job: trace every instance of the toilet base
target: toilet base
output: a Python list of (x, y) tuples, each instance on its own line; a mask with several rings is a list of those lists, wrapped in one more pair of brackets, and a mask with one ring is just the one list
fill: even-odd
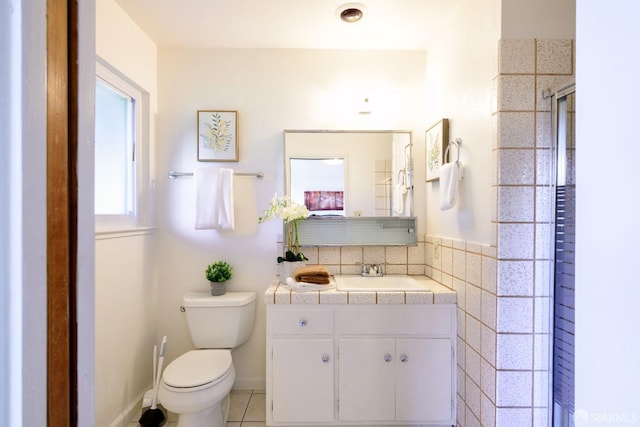
[(159, 399), (162, 405), (168, 410), (177, 415), (177, 427), (225, 427), (228, 416), (230, 404), (230, 392), (235, 380), (235, 370), (232, 364), (230, 371), (220, 382), (209, 388), (194, 392), (189, 392), (171, 391), (162, 380), (159, 392)]
[(182, 414), (178, 416), (177, 427), (224, 427), (227, 421), (230, 405), (230, 397), (228, 394), (219, 405), (218, 403), (212, 407), (198, 413), (186, 414)]

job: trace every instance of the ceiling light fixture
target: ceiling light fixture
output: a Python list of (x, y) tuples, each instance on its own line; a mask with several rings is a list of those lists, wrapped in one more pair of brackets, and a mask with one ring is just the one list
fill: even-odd
[(348, 23), (354, 23), (359, 21), (363, 18), (366, 8), (363, 4), (359, 3), (346, 3), (339, 6), (336, 10), (336, 14), (341, 21)]

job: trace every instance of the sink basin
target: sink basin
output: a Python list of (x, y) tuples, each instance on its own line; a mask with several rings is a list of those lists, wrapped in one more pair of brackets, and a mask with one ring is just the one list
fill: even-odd
[(354, 275), (336, 275), (334, 278), (338, 291), (427, 291), (430, 289), (424, 284), (407, 275), (390, 275), (379, 277), (366, 277)]

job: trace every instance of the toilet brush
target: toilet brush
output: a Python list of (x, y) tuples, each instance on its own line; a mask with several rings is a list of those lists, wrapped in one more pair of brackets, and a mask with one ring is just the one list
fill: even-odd
[(154, 389), (153, 384), (154, 386), (156, 376), (157, 368), (157, 345), (154, 345), (153, 352), (153, 357), (152, 364), (153, 362), (152, 381), (152, 389), (146, 391), (143, 397), (142, 407), (143, 409), (150, 406), (152, 403)]
[(158, 362), (158, 367), (154, 383), (151, 407), (144, 412), (139, 420), (139, 424), (142, 426), (160, 426), (165, 419), (165, 415), (161, 409), (157, 408), (157, 398), (160, 381), (162, 374), (162, 370), (167, 342), (167, 338), (165, 335), (162, 340)]

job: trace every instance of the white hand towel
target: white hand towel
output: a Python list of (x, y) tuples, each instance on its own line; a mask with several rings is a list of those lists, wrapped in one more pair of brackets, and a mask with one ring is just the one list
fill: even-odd
[(400, 215), (404, 212), (405, 199), (406, 189), (404, 185), (400, 183), (397, 183), (395, 189), (393, 193), (393, 210), (395, 214)]
[(234, 209), (234, 188), (233, 184), (234, 180), (234, 173), (232, 169), (227, 168), (219, 169), (217, 202), (218, 208), (218, 226), (222, 229), (232, 230), (235, 228)]
[(331, 283), (324, 285), (316, 284), (305, 282), (299, 282), (291, 277), (287, 277), (286, 282), (287, 286), (291, 289), (299, 292), (314, 291), (322, 291), (336, 288), (336, 284), (331, 279)]
[(452, 208), (456, 204), (459, 182), (462, 177), (462, 164), (458, 161), (456, 162), (448, 163), (441, 166), (440, 171), (440, 210), (446, 210)]
[(203, 168), (195, 168), (194, 173), (196, 204), (196, 212), (195, 229), (234, 229), (233, 193), (233, 170), (229, 169)]

